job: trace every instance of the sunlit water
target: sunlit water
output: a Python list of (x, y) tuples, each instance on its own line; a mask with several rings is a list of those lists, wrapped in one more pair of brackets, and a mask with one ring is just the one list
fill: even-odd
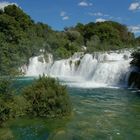
[[(89, 88), (83, 89), (85, 88), (80, 88), (68, 87), (69, 92), (73, 106), (73, 113), (71, 117), (56, 120), (34, 119), (18, 119), (9, 123), (10, 129), (15, 140), (139, 140), (140, 138), (140, 94), (131, 90), (126, 89), (106, 88), (95, 88), (93, 89)], [(22, 80), (27, 84), (29, 82)], [(21, 86), (22, 81), (20, 81)]]

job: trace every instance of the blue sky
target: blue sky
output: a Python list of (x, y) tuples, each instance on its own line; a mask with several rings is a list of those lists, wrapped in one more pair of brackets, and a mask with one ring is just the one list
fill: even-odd
[(78, 22), (87, 23), (92, 21), (95, 22), (101, 22), (105, 20), (110, 20), (117, 21), (126, 25), (137, 35), (140, 35), (140, 0), (8, 0), (6, 1), (0, 0), (0, 6), (1, 8), (4, 4), (15, 3), (19, 6), (27, 13), (31, 16), (33, 20), (38, 21), (40, 21), (46, 23), (52, 27), (52, 28), (57, 30), (61, 30), (65, 27), (73, 26), (74, 25)]

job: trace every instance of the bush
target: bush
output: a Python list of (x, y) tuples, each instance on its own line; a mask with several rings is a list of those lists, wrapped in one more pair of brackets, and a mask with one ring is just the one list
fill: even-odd
[(22, 94), (29, 103), (30, 104), (30, 108), (27, 110), (30, 115), (42, 117), (52, 118), (64, 116), (70, 114), (71, 110), (71, 106), (67, 92), (65, 86), (60, 85), (58, 81), (52, 78), (51, 78), (43, 76), (41, 77), (39, 77), (39, 79), (34, 81), (32, 84), (24, 89)]
[(30, 105), (26, 99), (21, 95), (15, 95), (13, 98), (12, 102), (7, 103), (9, 104), (10, 112), (10, 118), (15, 118), (25, 116), (27, 115), (27, 109), (30, 108)]
[(8, 103), (4, 102), (4, 100), (0, 98), (0, 128), (2, 126), (4, 122), (8, 120), (10, 116), (10, 109), (7, 104)]
[(32, 84), (22, 89), (20, 94), (16, 92), (15, 91), (11, 83), (14, 82), (13, 80), (9, 81), (11, 80), (0, 79), (0, 127), (8, 120), (10, 119), (24, 116), (39, 117), (53, 118), (62, 117), (71, 113), (71, 105), (67, 91), (65, 86), (60, 85), (58, 81), (52, 78), (41, 76), (43, 77), (39, 77), (39, 79), (35, 80)]

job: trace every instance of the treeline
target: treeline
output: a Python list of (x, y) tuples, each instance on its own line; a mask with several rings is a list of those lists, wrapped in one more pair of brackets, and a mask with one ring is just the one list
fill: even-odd
[[(25, 63), (27, 64), (30, 57), (41, 54), (40, 50), (44, 50), (44, 53), (48, 52), (53, 54), (55, 59), (69, 58), (74, 52), (81, 51), (86, 51), (91, 53), (94, 51), (100, 51), (120, 49), (126, 47), (133, 47), (140, 44), (139, 39), (135, 39), (134, 34), (128, 31), (126, 26), (113, 21), (109, 21), (98, 23), (91, 22), (87, 24), (83, 24), (79, 23), (74, 27), (65, 28), (64, 31), (59, 32), (52, 30), (50, 26), (42, 23), (35, 23), (23, 10), (18, 7), (14, 5), (10, 5), (6, 7), (5, 6), (4, 10), (0, 10), (0, 75), (9, 75), (9, 73), (15, 73), (18, 68)], [(86, 50), (82, 49), (86, 46)]]

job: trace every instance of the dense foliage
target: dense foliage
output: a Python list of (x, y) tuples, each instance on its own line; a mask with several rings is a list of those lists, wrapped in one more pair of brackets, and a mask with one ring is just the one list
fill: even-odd
[(137, 46), (140, 46), (140, 36), (136, 38), (136, 42)]
[(14, 91), (13, 87), (9, 81), (10, 80), (1, 79), (0, 82), (0, 125), (1, 127), (4, 123), (6, 121), (9, 119), (24, 116), (38, 117), (53, 118), (60, 118), (64, 116), (69, 115), (71, 112), (71, 105), (69, 97), (65, 86), (60, 85), (58, 81), (52, 78), (48, 78), (48, 77), (44, 76), (40, 77), (36, 80), (30, 85), (21, 90), (21, 93), (16, 94), (16, 91)]
[(45, 50), (44, 53), (48, 52), (53, 54), (55, 59), (59, 59), (66, 58), (70, 56), (75, 52), (79, 51), (83, 51), (83, 46), (87, 46), (87, 51), (91, 53), (94, 51), (105, 50), (113, 50), (122, 48), (127, 47), (131, 47), (135, 45), (140, 41), (136, 41), (133, 33), (129, 32), (126, 26), (112, 21), (107, 21), (99, 23), (89, 22), (91, 23), (85, 24), (78, 23), (75, 27), (66, 28), (60, 32), (52, 30), (48, 25), (41, 23), (36, 23), (25, 13), (18, 7), (14, 5), (10, 5), (6, 7), (0, 11), (0, 75), (9, 75), (9, 73), (15, 74), (20, 66), (26, 63), (27, 64), (30, 57), (41, 54), (40, 50)]
[(28, 110), (28, 113), (35, 116), (44, 117), (51, 117), (49, 118), (56, 117), (65, 116), (71, 112), (71, 105), (69, 101), (69, 96), (68, 98), (66, 87), (61, 85), (60, 85), (58, 81), (52, 78), (47, 77), (43, 76), (44, 77), (39, 77), (39, 79), (34, 81), (31, 85), (25, 88), (23, 92), (23, 95), (28, 102), (29, 102), (31, 106)]
[(135, 42), (134, 34), (128, 31), (127, 27), (126, 26), (116, 22), (110, 21), (105, 21), (107, 22), (102, 22), (94, 23), (92, 22), (85, 25), (79, 23), (75, 28), (83, 35), (86, 47), (87, 46), (89, 50), (89, 51), (100, 50), (109, 50), (109, 49), (113, 50), (125, 47), (134, 46)]
[(130, 61), (131, 66), (138, 68), (136, 69), (130, 73), (128, 83), (128, 85), (134, 88), (139, 88), (140, 90), (140, 49), (137, 50), (131, 54), (132, 59), (131, 63)]
[(132, 53), (131, 56), (133, 58), (130, 64), (133, 66), (136, 66), (140, 68), (140, 49), (138, 49), (138, 50)]
[(7, 101), (8, 103), (10, 101), (9, 96), (10, 98), (9, 93), (9, 85), (8, 87), (9, 83), (7, 80), (0, 80), (0, 127), (3, 123), (4, 122), (9, 119), (10, 113), (10, 109), (7, 105)]

